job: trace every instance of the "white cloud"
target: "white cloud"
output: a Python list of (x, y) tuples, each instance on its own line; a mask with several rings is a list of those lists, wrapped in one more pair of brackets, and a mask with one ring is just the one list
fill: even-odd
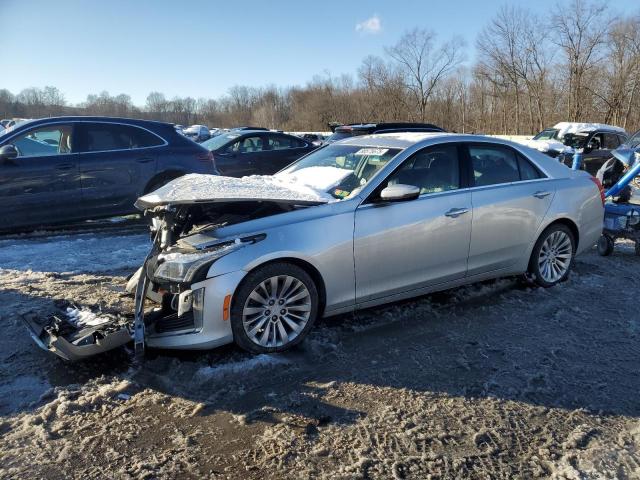
[(364, 34), (377, 34), (381, 32), (382, 28), (380, 19), (378, 15), (373, 15), (373, 16), (363, 21), (356, 24), (355, 28), (356, 32)]

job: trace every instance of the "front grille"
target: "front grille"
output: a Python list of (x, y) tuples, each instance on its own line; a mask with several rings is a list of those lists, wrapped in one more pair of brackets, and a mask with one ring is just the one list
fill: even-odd
[(162, 333), (171, 331), (186, 330), (195, 328), (192, 312), (187, 312), (180, 317), (175, 313), (163, 317), (156, 321), (155, 327), (156, 333)]

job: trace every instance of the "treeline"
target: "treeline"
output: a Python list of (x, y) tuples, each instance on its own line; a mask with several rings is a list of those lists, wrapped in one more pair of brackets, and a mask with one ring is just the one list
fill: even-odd
[(406, 33), (381, 56), (369, 56), (363, 60), (356, 75), (316, 76), (306, 86), (281, 88), (274, 86), (259, 88), (235, 86), (219, 99), (181, 97), (167, 98), (161, 92), (150, 92), (144, 106), (136, 106), (127, 94), (113, 96), (106, 92), (90, 96), (79, 105), (70, 105), (56, 87), (28, 88), (16, 94), (0, 89), (0, 116), (28, 118), (68, 114), (125, 116), (160, 120), (187, 125), (198, 123), (219, 127), (254, 125), (298, 131), (326, 130), (328, 122), (389, 121), (429, 121), (452, 131), (483, 133), (529, 134), (560, 121), (585, 121), (615, 124), (631, 131), (640, 127), (640, 11), (615, 13), (604, 3), (581, 0), (571, 0), (560, 5), (549, 15), (542, 17), (521, 6), (504, 6), (476, 38), (476, 58), (472, 65), (465, 65), (466, 44), (458, 37), (440, 41), (429, 29), (416, 28)]

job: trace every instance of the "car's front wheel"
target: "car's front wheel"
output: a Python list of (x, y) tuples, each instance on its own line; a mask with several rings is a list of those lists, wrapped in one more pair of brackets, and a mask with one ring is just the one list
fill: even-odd
[(553, 286), (567, 278), (571, 270), (575, 253), (575, 242), (574, 235), (568, 227), (562, 224), (555, 224), (547, 228), (540, 236), (534, 247), (529, 265), (528, 273), (535, 283), (546, 288)]
[(231, 323), (235, 341), (241, 348), (256, 353), (267, 353), (284, 351), (301, 342), (310, 330), (318, 314), (319, 298), (317, 288), (312, 278), (299, 266), (288, 263), (272, 263), (259, 268), (247, 275), (235, 293), (231, 314)]

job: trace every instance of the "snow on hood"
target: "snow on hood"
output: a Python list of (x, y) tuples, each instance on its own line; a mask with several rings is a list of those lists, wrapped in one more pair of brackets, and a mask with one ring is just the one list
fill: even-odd
[(308, 186), (320, 191), (325, 192), (331, 188), (336, 186), (354, 171), (350, 170), (328, 166), (313, 166), (294, 171), (290, 173), (286, 171), (275, 175), (278, 180), (288, 184), (303, 185)]
[(200, 174), (187, 174), (140, 198), (136, 201), (135, 206), (139, 209), (151, 208), (159, 205), (213, 202), (272, 201), (283, 203), (302, 204), (313, 204), (326, 203), (337, 200), (323, 190), (304, 182), (313, 183), (310, 179), (300, 179), (300, 175), (293, 174), (277, 176), (253, 176), (238, 178)]

